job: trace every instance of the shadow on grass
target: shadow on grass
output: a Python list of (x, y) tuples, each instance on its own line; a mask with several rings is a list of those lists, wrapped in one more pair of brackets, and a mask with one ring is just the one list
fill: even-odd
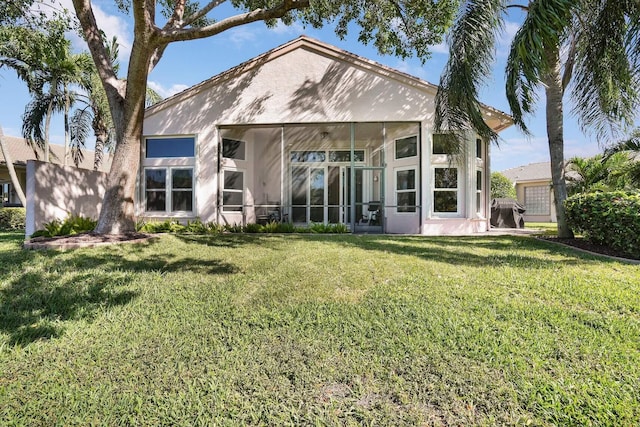
[(59, 337), (64, 332), (64, 321), (93, 319), (98, 312), (107, 308), (126, 304), (136, 297), (137, 293), (125, 288), (126, 280), (115, 280), (111, 274), (74, 274), (61, 269), (53, 273), (33, 272), (24, 273), (0, 289), (0, 330), (9, 335), (8, 343), (12, 345), (25, 345), (37, 340)]

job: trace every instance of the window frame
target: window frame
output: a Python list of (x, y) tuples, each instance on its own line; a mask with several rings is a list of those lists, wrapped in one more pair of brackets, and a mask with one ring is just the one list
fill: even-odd
[[(140, 185), (141, 203), (139, 208), (142, 216), (151, 216), (182, 217), (189, 218), (194, 216), (197, 211), (197, 176), (196, 157), (198, 154), (198, 140), (196, 136), (191, 134), (183, 135), (148, 135), (143, 137), (144, 143), (141, 152)], [(174, 139), (177, 138), (191, 139), (193, 141), (194, 155), (189, 157), (147, 157), (147, 141), (161, 139)], [(147, 191), (153, 191), (146, 188), (146, 170), (151, 169), (163, 169), (166, 171), (165, 180), (165, 211), (147, 210)], [(191, 170), (191, 189), (178, 189), (174, 191), (191, 191), (191, 210), (173, 210), (173, 169), (187, 169)]]
[[(418, 213), (419, 199), (418, 189), (419, 179), (418, 166), (414, 165), (406, 166), (394, 168), (394, 187), (395, 206), (396, 214), (403, 215), (414, 215)], [(413, 171), (414, 173), (414, 177), (413, 188), (407, 189), (398, 189), (398, 172)], [(414, 193), (415, 205), (407, 207), (414, 210), (401, 210), (398, 201), (398, 194), (407, 194), (409, 193)]]
[[(242, 169), (234, 168), (224, 168), (221, 175), (221, 179), (220, 194), (221, 192), (220, 206), (221, 212), (227, 214), (245, 214), (246, 188), (246, 170)], [(242, 204), (239, 210), (230, 210), (227, 208), (225, 206), (224, 197), (225, 192), (230, 193), (241, 193)], [(238, 173), (242, 173), (242, 189), (229, 189), (225, 188), (225, 175), (229, 172)], [(237, 209), (237, 205), (230, 205), (234, 208), (231, 209)]]
[[(458, 217), (462, 214), (461, 209), (461, 202), (460, 198), (461, 194), (461, 182), (460, 178), (461, 174), (460, 167), (451, 165), (444, 165), (433, 165), (432, 170), (432, 183), (431, 187), (432, 201), (432, 212), (435, 217)], [(456, 194), (456, 211), (436, 211), (436, 192), (451, 192)], [(447, 188), (443, 187), (436, 187), (436, 171), (439, 169), (456, 169), (456, 188), (451, 187)]]

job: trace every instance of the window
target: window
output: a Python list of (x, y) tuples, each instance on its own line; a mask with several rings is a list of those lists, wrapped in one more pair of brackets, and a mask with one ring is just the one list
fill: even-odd
[(326, 162), (326, 151), (291, 151), (291, 162), (295, 163), (310, 162)]
[(483, 158), (482, 154), (483, 150), (483, 144), (481, 139), (477, 137), (476, 142), (476, 156), (478, 159), (482, 159)]
[(447, 134), (433, 134), (432, 137), (433, 144), (432, 151), (433, 154), (442, 154), (447, 155), (454, 154), (455, 152), (456, 143), (453, 135)]
[(223, 138), (222, 143), (222, 157), (226, 158), (238, 160), (245, 160), (245, 142), (243, 141), (225, 138)]
[(482, 200), (483, 178), (482, 171), (478, 170), (476, 172), (476, 212), (480, 215), (484, 214), (483, 213)]
[(223, 212), (243, 212), (244, 196), (244, 173), (241, 171), (237, 171), (225, 170), (223, 180)]
[(434, 212), (441, 213), (456, 213), (458, 210), (458, 169), (449, 167), (447, 168), (434, 168)]
[(418, 152), (417, 137), (416, 135), (404, 138), (395, 140), (395, 159), (399, 159), (413, 157), (417, 156)]
[(171, 169), (171, 189), (172, 211), (193, 211), (193, 169), (189, 168), (184, 168), (182, 169)]
[(166, 158), (189, 157), (194, 157), (195, 153), (195, 139), (192, 137), (173, 137), (169, 138), (146, 138), (146, 158)]
[(166, 212), (168, 206), (171, 206), (170, 212), (191, 212), (193, 209), (193, 168), (145, 168), (145, 178), (146, 212)]
[(544, 185), (542, 186), (535, 186), (525, 187), (525, 199), (526, 215), (550, 215), (550, 187)]
[[(340, 150), (338, 151), (329, 151), (329, 162), (351, 162), (351, 150)], [(364, 150), (354, 150), (354, 162), (364, 162), (365, 159)]]
[(396, 199), (397, 211), (398, 213), (405, 212), (416, 212), (416, 193), (416, 170), (414, 169), (396, 170)]

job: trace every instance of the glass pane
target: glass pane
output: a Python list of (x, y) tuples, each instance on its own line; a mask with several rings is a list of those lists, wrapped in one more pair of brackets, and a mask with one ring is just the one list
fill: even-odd
[(193, 211), (193, 195), (192, 191), (172, 191), (172, 211)]
[(435, 188), (457, 188), (457, 168), (435, 168)]
[(166, 211), (166, 193), (163, 191), (146, 191), (146, 211)]
[(292, 205), (307, 205), (307, 168), (303, 167), (293, 167), (292, 170), (291, 188), (292, 194)]
[(480, 159), (482, 159), (482, 140), (478, 138), (477, 140), (476, 138), (476, 157)]
[(417, 136), (413, 136), (401, 139), (395, 140), (395, 149), (396, 159), (398, 159), (417, 156)]
[(323, 223), (324, 221), (324, 208), (320, 207), (314, 207), (310, 208), (310, 221), (313, 222)]
[(192, 189), (193, 177), (193, 169), (172, 169), (172, 189)]
[(297, 163), (306, 162), (324, 162), (326, 159), (326, 151), (291, 151), (291, 162)]
[(325, 184), (324, 175), (324, 169), (311, 169), (310, 178), (310, 205), (324, 205), (324, 188)]
[(224, 189), (229, 190), (243, 190), (243, 172), (233, 171), (224, 171)]
[(145, 169), (145, 185), (146, 189), (166, 189), (166, 169)]
[(401, 193), (397, 193), (397, 212), (416, 212), (416, 192), (403, 192)]
[(397, 171), (397, 185), (396, 190), (411, 190), (415, 189), (415, 169), (410, 169), (412, 170), (407, 170)]
[(307, 222), (306, 215), (306, 207), (293, 207), (292, 210), (292, 221), (295, 223), (305, 223)]
[(457, 212), (457, 191), (434, 191), (434, 212)]
[(482, 212), (481, 201), (481, 194), (479, 191), (476, 195), (476, 211), (477, 213), (481, 213)]
[(444, 134), (435, 134), (432, 136), (433, 144), (433, 154), (454, 154), (456, 142), (452, 135)]
[(525, 187), (525, 205), (528, 215), (548, 215), (550, 212), (550, 186), (532, 186), (530, 187)]
[[(329, 151), (329, 162), (351, 162), (350, 150), (341, 150), (337, 151)], [(354, 150), (354, 162), (364, 162), (364, 150)]]
[(152, 138), (146, 139), (146, 158), (164, 158), (187, 157), (194, 157), (195, 151), (195, 141), (193, 137), (176, 138)]
[(222, 152), (223, 157), (226, 158), (241, 160), (245, 160), (245, 142), (243, 141), (223, 138), (222, 143), (223, 143)]
[(225, 211), (242, 211), (243, 197), (243, 192), (235, 191), (223, 191), (223, 203)]
[(477, 171), (476, 189), (478, 190), (482, 190), (482, 173), (481, 171)]

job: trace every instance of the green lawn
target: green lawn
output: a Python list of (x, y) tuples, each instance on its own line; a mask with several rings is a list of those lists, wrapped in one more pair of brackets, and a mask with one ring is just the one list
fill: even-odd
[(165, 236), (149, 244), (58, 252), (21, 252), (21, 235), (2, 233), (0, 237), (0, 425), (378, 425), (637, 425), (640, 418), (640, 267), (582, 254), (525, 236), (449, 238), (331, 235), (285, 235)]

